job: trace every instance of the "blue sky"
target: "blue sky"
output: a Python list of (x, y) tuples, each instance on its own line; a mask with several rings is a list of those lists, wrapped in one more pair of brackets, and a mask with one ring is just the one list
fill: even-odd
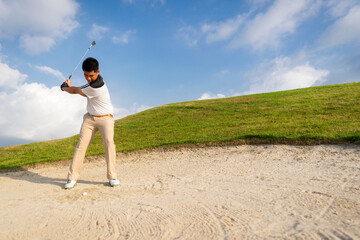
[[(86, 0), (54, 0), (48, 1), (0, 0), (0, 120), (0, 146), (67, 137), (78, 133), (83, 115), (86, 110), (86, 99), (61, 92), (59, 86), (70, 74), (92, 41), (98, 42), (87, 55), (97, 58), (100, 62), (100, 71), (109, 88), (117, 119), (153, 107), (175, 102), (244, 95), (249, 94), (359, 81), (360, 71), (360, 0), (242, 0), (111, 0), (104, 1)], [(73, 75), (72, 83), (79, 86), (85, 83), (80, 67)]]

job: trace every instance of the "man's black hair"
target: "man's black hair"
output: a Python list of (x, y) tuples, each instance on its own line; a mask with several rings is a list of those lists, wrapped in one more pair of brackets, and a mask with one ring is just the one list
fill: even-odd
[(92, 71), (97, 72), (99, 69), (99, 62), (94, 58), (90, 57), (86, 59), (85, 59), (82, 65), (82, 67), (83, 71), (90, 72)]

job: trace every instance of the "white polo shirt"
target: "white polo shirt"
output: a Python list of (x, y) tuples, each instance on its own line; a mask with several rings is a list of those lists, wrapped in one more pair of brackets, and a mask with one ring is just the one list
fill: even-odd
[(114, 114), (114, 110), (113, 106), (111, 102), (110, 95), (108, 89), (101, 76), (99, 74), (99, 76), (96, 81), (87, 84), (82, 86), (81, 88), (82, 92), (86, 95), (87, 99), (87, 109), (88, 113), (95, 116), (99, 116), (111, 114), (112, 115)]

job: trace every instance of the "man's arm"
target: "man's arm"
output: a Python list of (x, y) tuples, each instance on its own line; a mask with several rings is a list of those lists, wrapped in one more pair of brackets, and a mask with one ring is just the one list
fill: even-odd
[(65, 91), (71, 94), (78, 94), (82, 96), (86, 97), (86, 96), (82, 91), (80, 87), (76, 87), (71, 85), (71, 81), (68, 79), (64, 82), (69, 86), (67, 87), (61, 87), (61, 90)]

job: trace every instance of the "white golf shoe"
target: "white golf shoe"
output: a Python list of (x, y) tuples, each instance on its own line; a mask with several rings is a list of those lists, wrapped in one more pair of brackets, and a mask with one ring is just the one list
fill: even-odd
[(75, 187), (76, 181), (72, 180), (68, 180), (66, 184), (64, 186), (65, 189), (71, 189)]
[(111, 179), (109, 182), (110, 186), (112, 187), (119, 186), (120, 183), (118, 179)]

